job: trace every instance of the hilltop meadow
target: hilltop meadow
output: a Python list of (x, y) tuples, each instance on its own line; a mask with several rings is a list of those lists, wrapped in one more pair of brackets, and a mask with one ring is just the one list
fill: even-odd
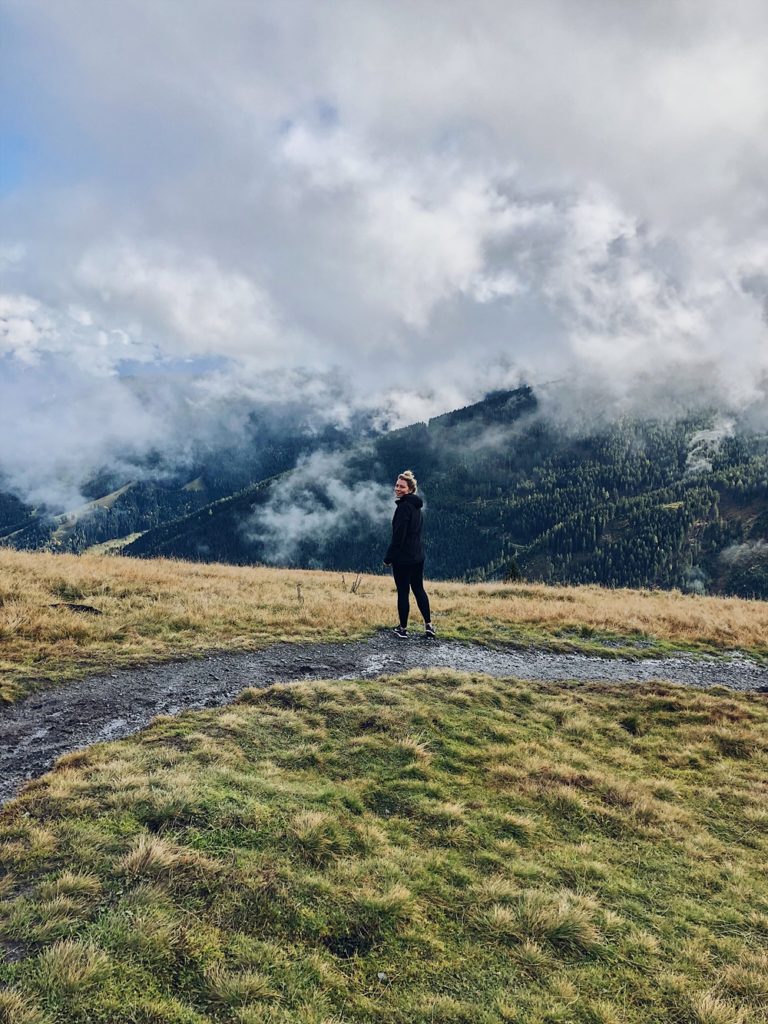
[[(8, 702), (33, 689), (92, 672), (154, 660), (195, 656), (217, 649), (248, 650), (283, 641), (356, 639), (395, 623), (394, 586), (390, 575), (369, 575), (87, 555), (78, 556), (0, 549), (0, 700)], [(438, 634), (455, 639), (637, 657), (684, 651), (717, 653), (742, 649), (761, 659), (768, 656), (768, 603), (661, 591), (552, 586), (525, 583), (467, 584), (441, 581), (429, 584)]]
[[(768, 702), (765, 695), (657, 684), (524, 683), (438, 669), (422, 669), (371, 681), (331, 680), (245, 690), (230, 707), (159, 717), (137, 736), (68, 754), (0, 811), (0, 1024), (660, 1024), (759, 1024), (768, 1015)], [(0, 555), (0, 628), (6, 701), (100, 668), (292, 641), (361, 637), (391, 622), (395, 594), (389, 577), (2, 551)], [(532, 644), (611, 655), (744, 649), (765, 658), (768, 604), (661, 592), (440, 583), (431, 588), (441, 634), (493, 643)]]

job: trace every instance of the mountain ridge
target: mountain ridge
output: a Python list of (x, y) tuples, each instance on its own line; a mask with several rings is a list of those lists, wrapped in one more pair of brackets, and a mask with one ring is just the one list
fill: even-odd
[[(426, 480), (428, 565), (433, 578), (498, 579), (522, 575), (530, 579), (564, 583), (595, 582), (615, 586), (677, 587), (694, 592), (733, 593), (751, 597), (768, 597), (768, 558), (763, 548), (768, 538), (768, 448), (763, 437), (725, 437), (708, 449), (709, 461), (691, 468), (691, 454), (709, 419), (701, 413), (682, 421), (622, 421), (597, 433), (574, 438), (560, 432), (539, 415), (536, 397), (528, 387), (494, 394), (475, 404), (385, 434), (366, 445), (370, 455), (357, 455), (356, 478), (388, 480), (408, 465)], [(238, 496), (237, 503), (226, 499), (209, 509), (206, 529), (204, 509), (194, 516), (196, 532), (170, 543), (152, 530), (126, 548), (125, 553), (243, 562), (270, 560), (268, 552), (246, 537), (241, 520), (269, 500), (269, 489), (292, 480), (290, 470), (263, 487)], [(297, 545), (289, 565), (379, 572), (387, 526), (363, 527), (351, 535), (347, 533), (314, 546), (311, 539)]]

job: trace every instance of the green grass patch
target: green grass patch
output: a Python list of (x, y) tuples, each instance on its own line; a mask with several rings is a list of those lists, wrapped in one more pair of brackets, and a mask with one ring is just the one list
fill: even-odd
[[(610, 659), (618, 658), (636, 660), (684, 655), (719, 657), (733, 655), (734, 649), (724, 649), (722, 645), (704, 640), (674, 640), (633, 631), (625, 633), (597, 628), (588, 624), (553, 625), (499, 622), (488, 616), (487, 620), (441, 624), (440, 637), (474, 642), (490, 646), (508, 646), (520, 649), (534, 648), (555, 653), (575, 653)], [(764, 649), (760, 647), (737, 648), (740, 654), (748, 655), (758, 664), (768, 663)]]
[(414, 672), (380, 681), (306, 683), (248, 691), (230, 708), (160, 718), (141, 735), (65, 757), (2, 812), (0, 834), (0, 1022), (107, 1022), (111, 1024), (209, 1022), (433, 1024), (439, 1022), (554, 1024), (762, 1021), (768, 1007), (768, 880), (768, 708), (762, 696), (699, 692), (679, 687), (551, 687), (442, 671)]

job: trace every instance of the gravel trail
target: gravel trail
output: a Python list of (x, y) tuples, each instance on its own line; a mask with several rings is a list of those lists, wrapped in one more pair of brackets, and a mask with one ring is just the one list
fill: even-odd
[(530, 650), (497, 649), (451, 641), (426, 642), (417, 637), (401, 642), (385, 632), (366, 640), (346, 643), (278, 644), (256, 652), (216, 654), (202, 658), (124, 669), (34, 694), (16, 704), (0, 709), (0, 804), (14, 796), (25, 782), (47, 771), (60, 755), (98, 742), (126, 737), (146, 726), (155, 715), (229, 704), (243, 688), (293, 680), (327, 678), (368, 678), (418, 667), (439, 667), (486, 673), (493, 676), (547, 681), (574, 680), (611, 683), (662, 680), (703, 688), (722, 685), (736, 690), (768, 692), (768, 670), (741, 656), (699, 659), (686, 656), (635, 661)]

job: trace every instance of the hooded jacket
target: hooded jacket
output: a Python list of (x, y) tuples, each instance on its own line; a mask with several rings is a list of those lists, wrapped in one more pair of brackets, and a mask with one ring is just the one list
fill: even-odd
[(392, 525), (392, 539), (384, 559), (385, 564), (415, 564), (424, 560), (424, 553), (421, 537), (423, 500), (415, 494), (409, 493), (397, 500)]

